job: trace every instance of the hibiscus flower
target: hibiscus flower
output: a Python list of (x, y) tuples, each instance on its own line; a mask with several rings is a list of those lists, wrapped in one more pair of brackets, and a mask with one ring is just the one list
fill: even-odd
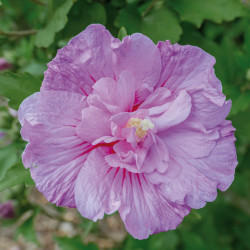
[(76, 207), (83, 216), (94, 221), (103, 218), (104, 213), (111, 214), (118, 211), (129, 233), (135, 238), (142, 239), (159, 232), (175, 229), (192, 208), (198, 209), (216, 198), (218, 188), (224, 192), (232, 183), (237, 162), (236, 158), (234, 130), (230, 121), (225, 120), (231, 108), (231, 101), (225, 101), (220, 81), (216, 78), (213, 67), (216, 59), (197, 47), (172, 44), (168, 41), (155, 44), (146, 36), (139, 34), (124, 37), (122, 41), (115, 38), (101, 25), (90, 25), (59, 51), (54, 59), (49, 63), (40, 92), (34, 94), (23, 101), (18, 112), (22, 128), (21, 132), (23, 139), (29, 142), (22, 156), (25, 168), (29, 168), (38, 189), (51, 202), (59, 206)]

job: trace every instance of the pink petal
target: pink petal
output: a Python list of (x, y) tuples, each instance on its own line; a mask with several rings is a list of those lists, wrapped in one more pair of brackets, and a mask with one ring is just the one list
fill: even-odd
[(148, 152), (142, 168), (142, 172), (152, 172), (156, 169), (158, 172), (162, 173), (166, 171), (168, 167), (168, 164), (169, 156), (167, 148), (164, 142), (157, 136), (156, 137), (156, 142), (150, 148)]
[(187, 164), (186, 159), (182, 158), (175, 157), (175, 159), (169, 163), (172, 168), (182, 168), (181, 172), (178, 176), (174, 178), (169, 178), (166, 174), (164, 179), (162, 178), (157, 180), (156, 176), (148, 174), (146, 177), (154, 183), (158, 184), (163, 183), (158, 187), (161, 191), (165, 198), (175, 203), (182, 205), (186, 205), (192, 208), (198, 209), (206, 205), (206, 201), (212, 201), (216, 199), (217, 193), (217, 187), (216, 182), (209, 179), (200, 173), (191, 165)]
[[(164, 108), (158, 107), (154, 107), (150, 109), (149, 110), (149, 114), (151, 115), (151, 119), (154, 124), (155, 124), (158, 131), (162, 131), (168, 129), (166, 128), (172, 127), (182, 122), (189, 116), (191, 109), (192, 104), (191, 103), (191, 99), (189, 95), (188, 95), (186, 91), (182, 90), (176, 98), (176, 99), (169, 103), (167, 103), (167, 105), (163, 104)], [(164, 109), (164, 112), (155, 118), (153, 115), (158, 113), (159, 112), (163, 111)]]
[(149, 149), (152, 144), (152, 138), (149, 137), (144, 140), (144, 142), (139, 145), (135, 148), (132, 147), (131, 144), (125, 141), (120, 141), (116, 144), (115, 144), (113, 148), (115, 153), (106, 156), (105, 159), (110, 167), (117, 167), (124, 168), (129, 171), (135, 173), (141, 172), (141, 169), (147, 155), (147, 153)]
[(82, 121), (78, 125), (76, 129), (76, 131), (77, 135), (83, 139), (83, 140), (91, 143), (97, 139), (98, 139), (104, 136), (112, 136), (111, 131), (109, 117), (110, 119), (110, 114), (98, 108), (91, 106), (82, 110)]
[(79, 122), (78, 118), (81, 114), (81, 110), (85, 107), (86, 103), (85, 97), (75, 93), (56, 91), (45, 91), (36, 93), (24, 100), (18, 111), (19, 119), (23, 127), (21, 131), (23, 138), (29, 142), (22, 156), (24, 164), (26, 168), (31, 168), (31, 175), (34, 180), (39, 191), (51, 202), (59, 206), (75, 207), (74, 191), (75, 181), (85, 159), (88, 151), (91, 147), (77, 136), (75, 132), (75, 128)]
[(135, 78), (136, 82), (136, 102), (137, 104), (145, 100), (148, 95), (152, 92), (159, 79), (162, 65), (161, 64), (160, 52), (155, 44), (147, 37), (141, 34), (134, 34), (131, 36), (126, 36), (121, 43), (114, 47), (114, 52), (116, 56), (116, 60), (115, 64), (116, 70), (116, 74), (118, 77), (121, 71), (127, 70), (131, 72)]
[(150, 94), (147, 98), (139, 107), (141, 109), (149, 109), (155, 107), (164, 105), (167, 101), (168, 102), (169, 97), (171, 94), (171, 93), (168, 89), (163, 87), (158, 87), (154, 92)]
[(160, 185), (159, 188), (166, 198), (176, 203), (183, 205), (185, 204), (190, 207), (197, 209), (205, 206), (207, 201), (213, 201), (217, 195), (217, 188), (224, 191), (230, 186), (234, 178), (235, 168), (237, 164), (236, 153), (234, 143), (235, 139), (233, 135), (234, 128), (231, 126), (231, 122), (226, 121), (219, 129), (220, 133), (220, 138), (216, 140), (216, 145), (209, 155), (200, 158), (182, 157), (185, 155), (176, 156), (168, 162), (170, 169), (181, 169), (177, 175), (170, 175), (166, 172), (163, 174), (156, 172), (145, 174), (146, 178), (156, 185)]
[(162, 63), (162, 68), (161, 77), (157, 85), (157, 87), (163, 86), (167, 88), (172, 92), (178, 93), (181, 89), (185, 89), (189, 94), (198, 90), (203, 90), (206, 97), (215, 103), (221, 106), (224, 102), (225, 98), (222, 92), (222, 87), (220, 82), (215, 76), (213, 67), (215, 63), (215, 58), (204, 51), (200, 48), (188, 45), (184, 46), (177, 44), (172, 45), (169, 41), (165, 42), (159, 42), (158, 47), (161, 53)]
[(135, 80), (132, 74), (128, 71), (124, 71), (119, 75), (119, 79), (117, 82), (110, 78), (103, 78), (96, 82), (93, 88), (93, 93), (88, 97), (88, 101), (89, 105), (95, 106), (101, 109), (104, 109), (110, 113), (115, 114), (121, 112), (131, 112), (134, 105), (135, 95)]
[(235, 148), (234, 144), (235, 138), (233, 134), (234, 129), (232, 126), (230, 121), (225, 121), (219, 129), (220, 133), (220, 139), (217, 141), (216, 146), (208, 157), (197, 159), (190, 160), (190, 164), (194, 165), (198, 171), (204, 175), (208, 178), (216, 182), (217, 186), (220, 190), (224, 191), (230, 186), (234, 179), (235, 169), (237, 165), (237, 157)]
[(189, 127), (185, 127), (183, 122), (183, 125), (177, 126), (160, 133), (158, 136), (164, 141), (167, 146), (170, 155), (174, 157), (178, 156), (190, 158), (198, 158), (208, 156), (216, 145), (216, 141), (219, 137), (219, 134), (217, 130), (203, 131)]
[(48, 69), (45, 73), (45, 77), (42, 85), (42, 89), (55, 90), (62, 90), (80, 93), (84, 95), (89, 95), (92, 91), (92, 87), (96, 81), (103, 77), (114, 77), (113, 68), (113, 56), (112, 43), (119, 39), (114, 39), (104, 26), (98, 24), (94, 24), (89, 26), (82, 32), (71, 40), (68, 45), (58, 51), (56, 56), (48, 65)]
[(125, 174), (121, 198), (121, 204), (119, 211), (121, 217), (125, 224), (127, 230), (134, 238), (141, 239), (146, 239), (149, 235), (157, 233), (164, 231), (171, 230), (175, 229), (180, 223), (183, 219), (184, 216), (188, 214), (190, 210), (187, 206), (183, 206), (169, 202), (162, 194), (156, 185), (154, 185), (149, 181), (141, 174), (131, 174), (126, 172)]
[(120, 202), (119, 191), (121, 189), (122, 177), (121, 173), (117, 174), (117, 169), (110, 169), (107, 165), (104, 159), (105, 153), (106, 148), (100, 148), (92, 151), (84, 164), (84, 166), (78, 176), (75, 187), (75, 194), (76, 204), (77, 208), (83, 217), (96, 221), (98, 219), (102, 219), (105, 213), (110, 214), (116, 211), (120, 206), (121, 200)]
[(204, 93), (200, 91), (198, 91), (192, 94), (192, 111), (188, 119), (191, 121), (195, 122), (199, 121), (201, 123), (208, 129), (214, 128), (224, 122), (225, 119), (229, 113), (231, 108), (231, 102), (230, 100), (225, 102), (222, 106), (220, 106), (216, 104), (203, 95)]

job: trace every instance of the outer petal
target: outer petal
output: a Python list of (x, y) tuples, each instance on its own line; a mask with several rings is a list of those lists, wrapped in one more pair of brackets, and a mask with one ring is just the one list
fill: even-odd
[(82, 120), (78, 126), (77, 125), (76, 131), (77, 135), (83, 139), (83, 140), (91, 143), (95, 140), (100, 138), (104, 136), (111, 136), (111, 130), (109, 118), (110, 118), (110, 114), (98, 108), (91, 106), (82, 110)]
[(189, 127), (185, 127), (185, 122), (179, 126), (174, 127), (167, 130), (158, 134), (158, 135), (166, 144), (169, 151), (170, 156), (179, 156), (189, 158), (196, 158), (208, 156), (212, 151), (216, 144), (216, 141), (219, 137), (219, 133), (216, 129), (209, 131), (203, 131)]
[(87, 152), (91, 147), (76, 136), (75, 128), (79, 121), (78, 119), (81, 114), (81, 110), (85, 107), (86, 103), (85, 97), (75, 93), (55, 91), (45, 91), (36, 93), (24, 100), (18, 111), (19, 119), (23, 127), (21, 131), (23, 138), (29, 142), (22, 156), (24, 165), (31, 168), (31, 175), (34, 180), (39, 191), (43, 193), (48, 200), (60, 206), (75, 207), (74, 194), (74, 187), (76, 178), (86, 158)]
[(105, 161), (104, 157), (107, 153), (107, 149), (103, 146), (102, 148), (96, 149), (91, 152), (82, 169), (78, 176), (75, 188), (75, 192), (76, 204), (77, 208), (82, 216), (95, 221), (98, 219), (102, 219), (105, 213), (110, 214), (116, 211), (120, 206), (120, 200), (119, 195), (122, 182), (122, 178), (121, 174), (117, 175), (117, 169), (113, 169), (108, 167)]
[(159, 42), (158, 47), (161, 53), (162, 63), (162, 68), (161, 77), (157, 86), (158, 87), (163, 86), (167, 88), (172, 92), (178, 93), (181, 89), (185, 89), (190, 93), (194, 92), (198, 90), (204, 90), (204, 95), (212, 101), (218, 105), (223, 105), (225, 98), (222, 92), (222, 87), (220, 81), (216, 77), (214, 73), (213, 65), (215, 64), (215, 58), (204, 51), (200, 48), (188, 45), (184, 46), (177, 44), (171, 45), (169, 41), (165, 42)]
[(57, 55), (48, 65), (48, 69), (45, 73), (45, 77), (42, 85), (42, 89), (55, 90), (63, 90), (80, 93), (84, 95), (87, 95), (92, 92), (92, 85), (98, 80), (103, 77), (114, 77), (113, 68), (113, 51), (111, 47), (111, 43), (116, 40), (111, 35), (102, 25), (93, 24), (89, 26), (82, 32), (71, 40), (68, 45), (58, 51)]
[(154, 185), (141, 174), (137, 174), (125, 173), (121, 197), (122, 199), (121, 207), (119, 208), (119, 212), (128, 232), (134, 237), (139, 239), (143, 239), (148, 238), (149, 235), (157, 233), (164, 231), (175, 229), (180, 223), (183, 219), (184, 216), (188, 214), (190, 210), (187, 206), (183, 206), (169, 202), (163, 195), (156, 185)]
[(229, 121), (227, 121), (219, 128), (220, 138), (216, 141), (216, 145), (212, 151), (208, 156), (197, 158), (190, 158), (179, 156), (181, 157), (175, 156), (169, 163), (169, 169), (175, 169), (180, 168), (181, 170), (178, 175), (169, 175), (169, 173), (160, 174), (156, 172), (146, 175), (147, 178), (156, 185), (160, 184), (159, 188), (167, 199), (168, 199), (179, 204), (186, 204), (186, 205), (196, 209), (205, 206), (207, 201), (213, 201), (217, 195), (217, 187), (224, 192), (230, 185), (234, 178), (235, 168), (237, 164), (236, 153), (234, 142), (235, 139), (233, 135), (234, 130)]
[(165, 197), (171, 201), (175, 203), (188, 206), (197, 209), (206, 205), (206, 201), (212, 201), (216, 198), (217, 194), (216, 183), (203, 175), (196, 170), (192, 165), (188, 165), (185, 159), (175, 157), (175, 159), (169, 161), (169, 167), (174, 169), (181, 168), (181, 173), (177, 176), (173, 178), (169, 177), (168, 174), (164, 174), (164, 178), (157, 173), (150, 174), (146, 175), (149, 180), (156, 184), (162, 183), (159, 188)]
[(123, 169), (117, 168), (110, 168), (105, 164), (104, 157), (107, 153), (105, 148), (100, 148), (91, 152), (84, 165), (84, 167), (80, 173), (75, 187), (75, 191), (77, 208), (84, 217), (95, 220), (103, 218), (104, 213), (110, 214), (118, 209), (128, 231), (134, 237), (140, 239), (145, 239), (151, 234), (176, 228), (178, 224), (182, 221), (183, 217), (188, 214), (190, 210), (188, 207), (174, 204), (165, 199), (157, 187), (146, 180), (142, 174), (134, 174)]
[(146, 98), (153, 90), (159, 79), (162, 65), (161, 60), (160, 53), (156, 45), (147, 37), (141, 34), (134, 34), (131, 36), (126, 36), (123, 40), (121, 44), (117, 44), (114, 47), (114, 52), (116, 56), (115, 67), (116, 65), (116, 72), (117, 78), (122, 70), (127, 70), (131, 72), (134, 76), (136, 81), (136, 102), (137, 104), (146, 99)]
[(109, 112), (113, 114), (124, 112), (131, 112), (134, 105), (135, 97), (135, 80), (132, 74), (128, 71), (123, 71), (120, 75), (117, 82), (111, 78), (103, 78), (96, 82), (93, 88), (93, 94), (90, 95), (87, 100), (89, 105), (95, 106), (101, 109), (104, 109)]

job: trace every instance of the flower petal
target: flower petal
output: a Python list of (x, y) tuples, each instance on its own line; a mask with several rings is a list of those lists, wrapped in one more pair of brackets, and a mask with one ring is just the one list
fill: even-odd
[(59, 206), (75, 207), (74, 188), (76, 178), (87, 156), (87, 152), (91, 147), (77, 136), (75, 132), (75, 128), (79, 122), (78, 118), (81, 114), (81, 110), (86, 106), (86, 98), (79, 94), (62, 91), (45, 91), (36, 93), (24, 100), (18, 111), (19, 119), (23, 127), (21, 131), (23, 138), (29, 142), (22, 156), (25, 167), (30, 169), (32, 178), (33, 178), (39, 191), (51, 202)]
[(135, 78), (136, 82), (136, 104), (141, 103), (153, 90), (159, 79), (162, 65), (161, 64), (160, 52), (155, 44), (147, 37), (141, 34), (134, 34), (131, 36), (127, 36), (123, 38), (122, 43), (116, 45), (118, 46), (114, 48), (114, 52), (116, 56), (116, 60), (115, 64), (116, 70), (116, 74), (118, 77), (121, 71), (127, 70), (131, 72)]
[(102, 219), (105, 213), (110, 214), (116, 211), (120, 207), (120, 203), (119, 192), (121, 187), (122, 179), (121, 173), (117, 174), (117, 169), (113, 169), (108, 167), (104, 159), (106, 152), (106, 148), (102, 147), (103, 148), (96, 149), (91, 152), (82, 169), (77, 179), (75, 189), (75, 194), (76, 204), (77, 208), (83, 217), (96, 221), (98, 219)]
[(222, 124), (229, 113), (231, 108), (231, 100), (224, 102), (222, 106), (216, 104), (210, 100), (206, 97), (204, 95), (203, 91), (198, 91), (192, 94), (192, 110), (190, 115), (188, 119), (190, 121), (196, 122), (199, 121), (204, 126), (208, 129), (210, 129), (214, 128), (219, 125)]
[(165, 142), (165, 143), (169, 151), (170, 156), (179, 156), (189, 158), (198, 158), (208, 156), (216, 145), (216, 141), (219, 137), (219, 132), (215, 129), (216, 130), (203, 131), (189, 127), (185, 127), (183, 122), (182, 125), (171, 128), (157, 135)]
[(134, 105), (135, 95), (135, 80), (132, 74), (128, 71), (124, 71), (119, 75), (119, 79), (117, 82), (111, 78), (103, 78), (96, 82), (93, 88), (93, 94), (90, 95), (87, 100), (89, 105), (97, 107), (101, 109), (105, 109), (108, 112), (114, 114), (122, 112), (131, 112)]
[(174, 169), (180, 168), (181, 170), (178, 175), (170, 176), (169, 173), (160, 174), (156, 171), (152, 173), (146, 174), (146, 178), (156, 185), (160, 185), (159, 189), (161, 190), (165, 197), (173, 202), (183, 205), (185, 204), (190, 207), (197, 209), (205, 206), (207, 201), (213, 201), (217, 195), (217, 188), (224, 191), (230, 186), (234, 178), (235, 168), (237, 164), (236, 153), (234, 142), (235, 139), (233, 135), (234, 128), (231, 126), (231, 122), (226, 121), (219, 129), (220, 134), (220, 138), (216, 141), (216, 145), (210, 154), (207, 156), (199, 158), (191, 158), (175, 156), (169, 163), (169, 168)]
[(192, 104), (191, 103), (191, 99), (189, 95), (188, 95), (186, 91), (182, 90), (176, 98), (171, 102), (166, 105), (163, 104), (164, 108), (164, 112), (158, 116), (156, 117), (152, 116), (156, 113), (157, 113), (162, 110), (161, 107), (154, 107), (150, 109), (149, 110), (149, 114), (151, 115), (151, 119), (154, 124), (155, 124), (158, 131), (162, 131), (168, 129), (166, 128), (172, 127), (182, 122), (189, 116), (191, 109)]
[(156, 141), (150, 148), (148, 152), (142, 168), (142, 172), (152, 172), (156, 169), (158, 172), (162, 173), (166, 171), (168, 167), (168, 164), (169, 156), (167, 148), (164, 142), (157, 136), (155, 136)]
[(119, 210), (120, 215), (125, 224), (127, 230), (134, 238), (141, 239), (146, 239), (149, 235), (157, 233), (164, 231), (171, 230), (175, 229), (180, 223), (183, 219), (184, 216), (188, 214), (190, 210), (187, 206), (183, 206), (169, 202), (162, 194), (156, 185), (154, 185), (147, 180), (142, 174), (132, 174), (126, 172), (125, 174), (122, 191), (121, 200), (121, 206)]
[(92, 85), (102, 77), (114, 77), (113, 68), (113, 51), (111, 47), (112, 42), (119, 41), (118, 39), (113, 38), (103, 25), (95, 24), (89, 26), (82, 32), (71, 40), (65, 47), (59, 50), (56, 56), (48, 65), (48, 69), (45, 73), (45, 77), (42, 85), (42, 89), (52, 90), (50, 89), (68, 91), (80, 93), (84, 95), (89, 95), (92, 91)]
[(155, 89), (155, 91), (149, 95), (145, 101), (138, 107), (141, 109), (149, 109), (154, 107), (161, 106), (167, 102), (171, 93), (168, 89), (163, 87), (158, 87), (160, 88)]
[(77, 135), (83, 139), (83, 140), (91, 143), (100, 138), (104, 136), (111, 136), (111, 127), (109, 119), (110, 117), (109, 113), (106, 112), (100, 109), (93, 106), (91, 106), (82, 110), (82, 120), (78, 126), (76, 127), (76, 131)]
[(215, 76), (213, 67), (215, 63), (215, 58), (207, 53), (201, 49), (197, 47), (188, 45), (184, 46), (177, 44), (172, 45), (169, 41), (165, 42), (159, 42), (158, 47), (161, 53), (162, 63), (162, 68), (161, 77), (157, 85), (157, 87), (163, 86), (167, 88), (172, 92), (177, 93), (184, 88), (189, 94), (198, 90), (203, 90), (205, 96), (218, 105), (222, 105), (225, 101), (225, 97), (222, 93), (222, 87), (220, 82)]

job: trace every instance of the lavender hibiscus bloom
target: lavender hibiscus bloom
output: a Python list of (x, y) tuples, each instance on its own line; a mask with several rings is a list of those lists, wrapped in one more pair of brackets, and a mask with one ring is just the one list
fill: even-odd
[(10, 219), (15, 217), (15, 214), (13, 205), (11, 201), (8, 201), (4, 203), (0, 203), (0, 218), (6, 219)]
[(12, 67), (13, 66), (4, 59), (6, 58), (0, 58), (0, 71), (2, 71), (8, 69)]
[(216, 198), (218, 188), (224, 192), (232, 183), (237, 162), (236, 158), (234, 130), (230, 121), (225, 120), (231, 108), (231, 101), (225, 101), (220, 81), (215, 76), (213, 67), (216, 59), (199, 48), (190, 46), (171, 45), (169, 41), (159, 42), (157, 46), (148, 38), (140, 34), (125, 37), (122, 42), (114, 37), (101, 25), (91, 25), (70, 41), (68, 45), (58, 51), (57, 56), (49, 63), (40, 92), (34, 94), (23, 101), (18, 113), (22, 128), (21, 132), (23, 139), (29, 142), (22, 156), (25, 167), (29, 169), (38, 189), (50, 201), (59, 206), (76, 207), (84, 217), (95, 220), (103, 218), (104, 213), (109, 214), (118, 211), (129, 233), (139, 239), (144, 239), (152, 234), (176, 228), (192, 208), (198, 209)]

